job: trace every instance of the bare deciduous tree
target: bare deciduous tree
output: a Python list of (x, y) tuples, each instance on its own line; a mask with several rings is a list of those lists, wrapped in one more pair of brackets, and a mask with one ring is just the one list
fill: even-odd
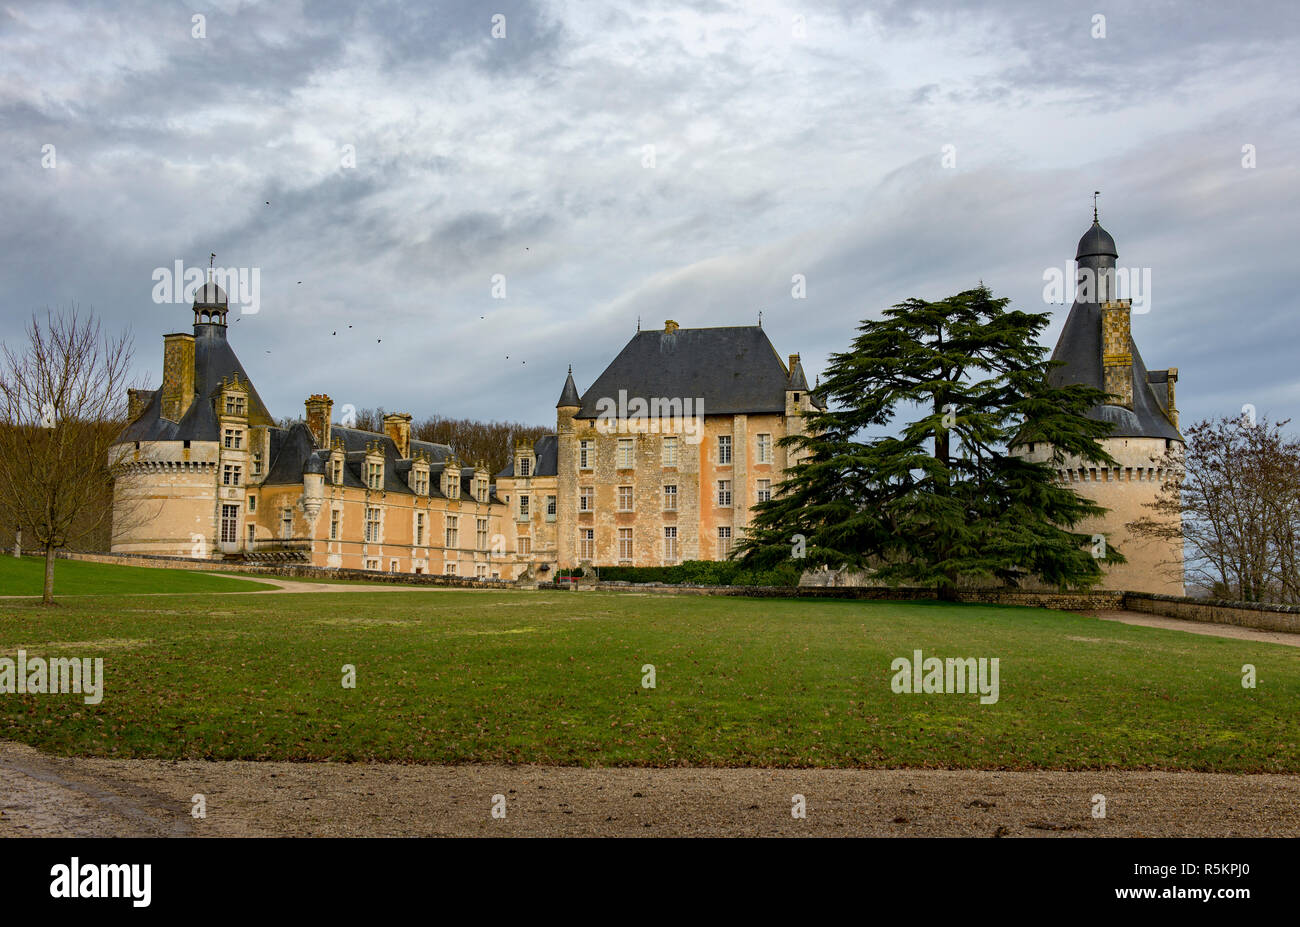
[[(1169, 540), (1184, 539), (1186, 581), (1209, 589), (1217, 596), (1245, 601), (1300, 603), (1300, 563), (1297, 556), (1297, 534), (1300, 530), (1300, 443), (1281, 432), (1287, 421), (1272, 423), (1263, 418), (1223, 418), (1198, 422), (1187, 429), (1185, 455), (1174, 451), (1164, 466), (1182, 465), (1187, 475), (1183, 484), (1167, 483), (1155, 502), (1148, 504), (1154, 514), (1129, 524), (1137, 535)], [(1181, 517), (1181, 530), (1174, 516)]]
[(83, 318), (75, 307), (65, 311), (34, 314), (24, 330), (29, 342), (23, 351), (0, 345), (0, 512), (8, 522), (30, 533), (45, 556), (43, 603), (52, 605), (55, 551), (95, 531), (112, 516), (109, 491), (116, 469), (108, 453), (126, 420), (126, 389), (133, 345), (127, 332), (113, 338), (105, 334), (93, 316)]

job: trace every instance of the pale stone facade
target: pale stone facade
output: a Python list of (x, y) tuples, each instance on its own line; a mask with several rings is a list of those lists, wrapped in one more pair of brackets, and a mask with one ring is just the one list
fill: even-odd
[(386, 415), (383, 435), (331, 424), (332, 401), (319, 393), (306, 400), (306, 424), (277, 427), (226, 341), (226, 294), (211, 283), (196, 298), (194, 334), (175, 334), (165, 337), (163, 386), (157, 391), (131, 391), (131, 422), (109, 454), (123, 465), (114, 500), (114, 551), (210, 559), (294, 561), (325, 567), (440, 574), (483, 579), (512, 579), (521, 568), (505, 532), (506, 509), (485, 468), (462, 465), (447, 447), (411, 440), (409, 414)]
[[(595, 565), (663, 566), (690, 560), (723, 560), (744, 535), (753, 505), (776, 488), (790, 462), (780, 439), (804, 429), (803, 416), (816, 406), (796, 354), (784, 365), (759, 327), (684, 330), (670, 320), (662, 331), (640, 332), (624, 353), (646, 340), (653, 351), (678, 349), (688, 362), (706, 361), (728, 378), (751, 377), (759, 388), (739, 397), (705, 389), (694, 395), (669, 378), (626, 387), (618, 359), (583, 397), (578, 396), (571, 373), (557, 409), (557, 433), (516, 448), (513, 463), (497, 477), (498, 490), (516, 526), (515, 546), (541, 576), (588, 561)], [(676, 401), (681, 414), (620, 415), (619, 394), (634, 401)], [(683, 402), (703, 400), (703, 414), (686, 416)], [(604, 417), (590, 412), (603, 399), (616, 413)]]

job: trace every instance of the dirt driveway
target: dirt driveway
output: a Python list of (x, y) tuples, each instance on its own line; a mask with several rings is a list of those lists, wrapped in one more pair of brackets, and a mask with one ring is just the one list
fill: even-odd
[[(1140, 772), (1019, 772), (931, 770), (608, 769), (370, 764), (116, 760), (50, 757), (21, 744), (0, 743), (0, 838), (16, 836), (1170, 836), (1300, 836), (1300, 776)], [(793, 795), (805, 796), (807, 818), (792, 817)], [(1105, 818), (1092, 817), (1093, 795), (1105, 795)], [(204, 795), (206, 818), (192, 817), (192, 799)], [(496, 795), (504, 796), (505, 818), (491, 815)]]

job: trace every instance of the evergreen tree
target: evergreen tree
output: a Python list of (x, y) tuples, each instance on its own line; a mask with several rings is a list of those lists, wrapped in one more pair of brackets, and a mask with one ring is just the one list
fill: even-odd
[[(1054, 388), (1046, 380), (1051, 364), (1038, 340), (1049, 316), (1014, 311), (982, 285), (934, 303), (912, 298), (885, 311), (881, 320), (864, 320), (850, 351), (834, 355), (819, 393), (828, 409), (807, 414), (808, 434), (781, 439), (797, 462), (770, 501), (760, 504), (737, 555), (753, 567), (803, 555), (805, 565), (866, 569), (888, 584), (934, 585), (942, 598), (952, 598), (960, 580), (1015, 582), (1031, 574), (1062, 588), (1088, 586), (1102, 577), (1091, 536), (1069, 530), (1082, 520), (1106, 511), (1055, 480), (1053, 463), (1034, 463), (1007, 453), (1013, 443), (1046, 442), (1054, 449), (1054, 463), (1069, 455), (1104, 466), (1116, 463), (1095, 440), (1106, 435), (1111, 425), (1085, 417), (1086, 410), (1107, 400), (1102, 391), (1081, 385)], [(1111, 548), (1102, 560), (1121, 563), (1124, 557)]]

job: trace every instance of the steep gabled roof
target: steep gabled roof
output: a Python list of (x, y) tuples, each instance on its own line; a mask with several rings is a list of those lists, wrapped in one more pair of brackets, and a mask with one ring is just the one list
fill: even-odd
[(194, 400), (179, 422), (171, 422), (161, 417), (161, 390), (156, 390), (141, 415), (123, 430), (118, 441), (172, 441), (177, 440), (216, 441), (220, 438), (215, 394), (224, 378), (237, 376), (248, 390), (248, 414), (250, 426), (271, 426), (274, 421), (226, 338), (226, 325), (205, 323), (194, 325), (195, 345)]
[(645, 331), (637, 333), (583, 395), (578, 419), (593, 419), (599, 416), (598, 403), (602, 398), (617, 402), (621, 389), (631, 398), (704, 399), (704, 414), (750, 414), (783, 412), (789, 373), (763, 330), (757, 326), (726, 327)]

